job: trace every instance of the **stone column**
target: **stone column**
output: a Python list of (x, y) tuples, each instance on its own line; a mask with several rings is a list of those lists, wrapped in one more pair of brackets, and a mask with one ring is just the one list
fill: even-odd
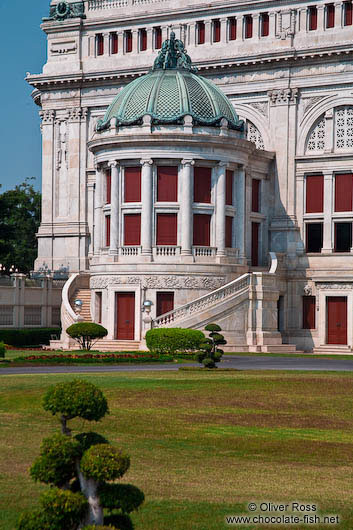
[(211, 44), (212, 42), (212, 24), (211, 20), (206, 20), (205, 23), (205, 44)]
[(189, 44), (192, 46), (196, 46), (197, 38), (197, 26), (195, 22), (191, 22), (190, 25), (190, 40)]
[(320, 6), (321, 5), (317, 6), (317, 29), (321, 31), (325, 28), (325, 6), (322, 5)]
[(298, 10), (299, 28), (299, 32), (303, 33), (307, 31), (307, 7), (303, 8), (299, 8)]
[(153, 205), (153, 160), (149, 159), (142, 159), (140, 162), (142, 166), (141, 183), (142, 208), (141, 221), (141, 236), (142, 254), (147, 256), (152, 257), (152, 227)]
[(269, 12), (269, 37), (270, 37), (274, 38), (276, 34), (276, 14), (273, 10), (272, 12)]
[(298, 225), (300, 232), (300, 239), (303, 245), (302, 249), (305, 248), (304, 241), (304, 224), (303, 219), (305, 207), (304, 183), (304, 175), (302, 174), (296, 176), (297, 188), (297, 199), (296, 197), (297, 205), (297, 210), (296, 208), (297, 213)]
[(245, 194), (246, 190), (245, 185), (245, 170), (243, 166), (236, 171), (236, 245), (239, 251), (239, 263), (246, 263), (245, 242)]
[(132, 30), (132, 48), (131, 53), (137, 52), (138, 54), (139, 50), (139, 46), (138, 39), (139, 41), (138, 35), (139, 37), (138, 30)]
[(343, 17), (343, 10), (344, 6), (343, 2), (335, 2), (335, 28), (340, 28), (342, 27)]
[(147, 31), (147, 51), (152, 51), (153, 49), (153, 28), (148, 28)]
[(124, 47), (125, 49), (124, 42), (124, 33), (123, 31), (119, 31), (118, 34), (118, 53), (120, 54), (125, 53)]
[(111, 170), (111, 232), (109, 254), (112, 255), (117, 255), (118, 253), (119, 215), (119, 164), (116, 160), (109, 163)]
[(185, 159), (181, 161), (182, 165), (181, 185), (182, 193), (180, 205), (181, 225), (181, 255), (192, 255), (192, 214), (193, 192), (193, 171), (194, 161), (190, 159)]
[(223, 162), (219, 162), (218, 173), (217, 190), (216, 199), (216, 236), (217, 256), (226, 256), (225, 245), (225, 231), (226, 227), (225, 222), (225, 214), (226, 192), (226, 170), (227, 164)]
[(227, 18), (222, 18), (220, 19), (221, 29), (220, 42), (225, 43), (229, 42), (228, 41), (228, 22)]
[(323, 244), (322, 253), (332, 253), (333, 249), (332, 232), (332, 222), (333, 200), (333, 175), (332, 171), (330, 172), (324, 172), (324, 215), (323, 238)]
[(96, 168), (95, 198), (95, 217), (94, 221), (95, 225), (94, 230), (94, 254), (99, 254), (101, 249), (102, 241), (102, 197), (103, 175), (103, 171), (102, 166), (97, 165)]
[(253, 17), (253, 38), (254, 40), (258, 40), (259, 39), (260, 31), (260, 18), (259, 14), (254, 14)]
[(334, 114), (333, 109), (329, 109), (325, 114), (325, 150), (324, 148), (325, 153), (332, 153), (334, 150), (334, 126), (333, 122)]

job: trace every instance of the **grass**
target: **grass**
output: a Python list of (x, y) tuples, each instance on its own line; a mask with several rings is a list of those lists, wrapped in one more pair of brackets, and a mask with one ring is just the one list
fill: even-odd
[[(71, 422), (76, 431), (94, 429), (108, 437), (113, 443), (125, 448), (130, 455), (132, 464), (125, 480), (143, 489), (147, 501), (133, 517), (136, 530), (216, 530), (235, 527), (225, 525), (225, 515), (245, 513), (248, 501), (270, 501), (274, 503), (296, 501), (318, 505), (323, 514), (340, 514), (343, 523), (334, 527), (349, 530), (353, 529), (353, 508), (351, 504), (351, 491), (353, 475), (353, 377), (351, 373), (226, 372), (210, 373), (188, 372), (146, 372), (76, 376), (97, 384), (108, 398), (111, 413), (99, 423), (92, 426), (81, 420)], [(76, 375), (2, 376), (0, 392), (0, 529), (13, 530), (19, 511), (32, 508), (43, 485), (32, 483), (28, 474), (28, 468), (38, 452), (41, 439), (58, 429), (57, 421), (41, 408), (41, 398), (48, 387), (57, 382), (74, 379)], [(291, 528), (312, 528), (303, 525)]]

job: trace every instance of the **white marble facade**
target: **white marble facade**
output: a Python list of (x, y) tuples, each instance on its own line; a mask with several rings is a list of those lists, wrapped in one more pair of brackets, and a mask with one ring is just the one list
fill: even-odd
[[(46, 264), (53, 270), (64, 263), (72, 273), (90, 271), (92, 291), (103, 290), (103, 322), (108, 326), (111, 340), (115, 335), (113, 292), (134, 285), (137, 305), (146, 296), (155, 303), (157, 289), (175, 291), (174, 308), (207, 293), (245, 273), (268, 271), (268, 252), (275, 252), (281, 261), (272, 290), (277, 292), (268, 307), (272, 319), (277, 310), (270, 305), (278, 302), (280, 331), (283, 342), (295, 344), (301, 349), (323, 348), (329, 343), (328, 316), (329, 300), (346, 302), (346, 342), (339, 347), (353, 347), (353, 245), (337, 252), (337, 230), (353, 222), (353, 212), (335, 208), (335, 183), (339, 175), (353, 174), (353, 31), (351, 2), (318, 0), (314, 7), (303, 1), (229, 1), (221, 4), (212, 0), (180, 0), (177, 6), (170, 0), (88, 0), (68, 3), (51, 1), (51, 16), (41, 25), (48, 37), (48, 59), (41, 74), (28, 75), (35, 102), (41, 107), (43, 148), (43, 209), (36, 269)], [(183, 41), (200, 74), (214, 83), (226, 94), (246, 126), (246, 140), (236, 132), (183, 125), (151, 128), (149, 124), (96, 134), (95, 126), (121, 88), (150, 69), (162, 40), (169, 38), (172, 31)], [(250, 303), (227, 319), (229, 332), (243, 328), (238, 344), (255, 345), (266, 327), (276, 335), (277, 323), (251, 324)], [(156, 204), (154, 192), (157, 166), (178, 165), (179, 202), (168, 206)], [(162, 249), (155, 244), (155, 213), (169, 211), (178, 213), (178, 242), (174, 249)], [(121, 199), (124, 168), (129, 165), (142, 165), (142, 204), (126, 206)], [(192, 204), (192, 172), (199, 164), (212, 167), (212, 199), (209, 205)], [(123, 248), (122, 215), (128, 211), (142, 214), (142, 237), (139, 249)], [(212, 215), (209, 248), (196, 248), (192, 243), (192, 212)], [(321, 212), (307, 212), (307, 177), (320, 174), (323, 179), (323, 206)], [(234, 171), (234, 206), (224, 204), (224, 170)], [(311, 313), (312, 329), (303, 329), (303, 297), (313, 297), (315, 319)], [(308, 252), (308, 234), (314, 223), (322, 227), (322, 242), (314, 252)], [(252, 267), (252, 223), (259, 223), (259, 266)], [(251, 179), (261, 180), (259, 212), (251, 211)], [(233, 247), (225, 247), (224, 214), (233, 217)], [(107, 205), (104, 196), (104, 174), (109, 167), (112, 175), (112, 201)], [(140, 310), (136, 305), (135, 340), (140, 340), (143, 333)], [(109, 249), (105, 244), (105, 215), (110, 215), (111, 229)], [(169, 287), (163, 279), (153, 288), (147, 278), (170, 278)], [(193, 287), (185, 287), (185, 278), (191, 278)], [(90, 309), (96, 319), (93, 300)]]

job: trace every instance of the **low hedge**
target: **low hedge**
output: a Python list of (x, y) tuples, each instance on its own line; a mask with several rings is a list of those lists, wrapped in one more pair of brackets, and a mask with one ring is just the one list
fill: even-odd
[(114, 364), (123, 363), (138, 363), (161, 362), (171, 362), (174, 360), (172, 356), (166, 355), (157, 356), (152, 354), (143, 355), (129, 354), (94, 354), (89, 353), (85, 354), (66, 354), (62, 355), (58, 354), (48, 355), (35, 355), (18, 357), (12, 360), (11, 363), (32, 364), (40, 364), (44, 365), (51, 364), (99, 364), (110, 363)]
[(0, 340), (6, 344), (13, 346), (19, 347), (36, 346), (43, 344), (49, 344), (51, 339), (51, 335), (56, 335), (60, 337), (61, 329), (56, 327), (56, 328), (30, 328), (8, 329), (0, 329)]
[(177, 352), (197, 351), (200, 347), (201, 341), (205, 339), (204, 333), (198, 330), (178, 328), (161, 328), (159, 329), (155, 329), (149, 330), (146, 334), (146, 342), (147, 346), (151, 352), (159, 354), (164, 354), (166, 353), (173, 354)]

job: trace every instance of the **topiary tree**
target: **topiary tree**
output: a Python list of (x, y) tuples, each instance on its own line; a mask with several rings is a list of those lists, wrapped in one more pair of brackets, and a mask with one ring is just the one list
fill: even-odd
[(108, 333), (107, 329), (100, 325), (92, 322), (81, 322), (70, 325), (65, 331), (68, 335), (79, 343), (80, 349), (85, 350), (90, 350), (95, 343), (100, 339), (106, 336)]
[(213, 368), (217, 368), (216, 363), (220, 362), (222, 356), (224, 351), (217, 346), (226, 344), (227, 342), (224, 338), (224, 336), (219, 333), (221, 331), (221, 327), (216, 324), (213, 323), (206, 325), (205, 330), (210, 332), (209, 334), (209, 338), (205, 338), (200, 345), (200, 351), (197, 355), (197, 360), (201, 363), (207, 368), (211, 369)]
[[(107, 401), (100, 389), (88, 382), (81, 380), (67, 382), (50, 387), (43, 399), (43, 408), (60, 418), (61, 423), (61, 432), (44, 439), (41, 445), (39, 454), (30, 469), (30, 475), (35, 480), (52, 486), (40, 496), (40, 507), (32, 512), (21, 515), (16, 530), (64, 530), (93, 529), (110, 530), (118, 528), (120, 530), (133, 530), (133, 525), (129, 516), (131, 512), (138, 509), (144, 501), (144, 493), (135, 486), (115, 483), (129, 470), (130, 458), (123, 451), (113, 446), (100, 434), (93, 432), (86, 432), (73, 435), (67, 424), (72, 418), (80, 418), (90, 421), (98, 421), (109, 413)], [(104, 517), (104, 507), (109, 513)]]

